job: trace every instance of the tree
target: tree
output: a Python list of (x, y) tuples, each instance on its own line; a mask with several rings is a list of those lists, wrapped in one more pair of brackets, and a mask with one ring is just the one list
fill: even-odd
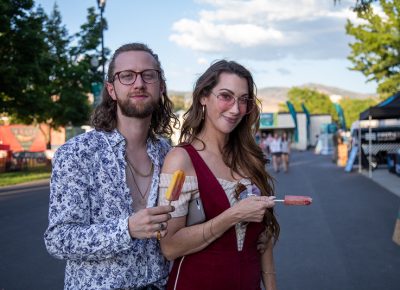
[[(288, 100), (293, 104), (296, 111), (301, 113), (303, 110), (301, 106), (303, 103), (311, 114), (328, 114), (332, 116), (332, 119), (337, 120), (338, 118), (334, 107), (328, 95), (324, 94), (312, 89), (304, 88), (294, 87), (289, 90), (288, 95)], [(288, 111), (288, 110), (285, 104), (280, 104), (280, 111)]]
[(183, 95), (173, 95), (170, 97), (172, 102), (174, 106), (174, 111), (176, 111), (188, 109), (185, 105), (185, 99)]
[[(27, 124), (47, 124), (50, 130), (69, 125), (79, 126), (87, 122), (91, 107), (88, 101), (88, 94), (91, 90), (91, 83), (95, 81), (102, 81), (102, 73), (96, 68), (91, 68), (90, 61), (94, 56), (100, 59), (101, 52), (97, 49), (100, 43), (101, 29), (100, 17), (95, 12), (93, 7), (88, 9), (87, 23), (83, 24), (80, 32), (70, 37), (67, 31), (63, 25), (61, 15), (56, 4), (49, 18), (40, 7), (36, 11), (32, 10), (33, 5), (32, 1), (25, 0), (13, 1), (9, 0), (0, 5), (0, 12), (8, 17), (0, 21), (0, 57), (1, 61), (0, 72), (0, 113), (1, 110), (18, 121)], [(50, 131), (45, 134), (50, 147)], [(104, 19), (103, 27), (107, 29), (107, 24)], [(105, 49), (105, 55), (109, 55), (109, 50)]]
[(2, 1), (0, 8), (1, 19), (0, 26), (0, 109), (10, 114), (17, 114), (20, 109), (22, 118), (29, 108), (34, 108), (41, 103), (40, 94), (37, 93), (37, 85), (46, 81), (46, 75), (41, 68), (41, 64), (45, 62), (47, 47), (43, 33), (43, 26), (46, 16), (42, 10), (32, 11), (33, 1), (26, 0), (14, 1)]
[[(375, 2), (379, 0), (356, 0), (355, 2), (355, 6), (353, 8), (354, 11), (360, 11), (364, 10), (368, 8), (372, 2)], [(339, 0), (334, 0), (335, 5), (336, 4), (342, 2)]]
[(46, 71), (48, 81), (42, 90), (44, 99), (46, 104), (46, 110), (41, 112), (35, 111), (30, 111), (31, 122), (38, 124), (45, 123), (49, 129), (47, 133), (43, 132), (46, 139), (48, 148), (50, 148), (51, 142), (51, 130), (67, 125), (80, 125), (86, 122), (90, 109), (87, 96), (88, 86), (82, 85), (82, 80), (85, 80), (87, 73), (83, 73), (80, 80), (77, 81), (75, 72), (80, 65), (71, 54), (69, 46), (73, 38), (68, 35), (67, 29), (62, 25), (62, 18), (56, 3), (50, 16), (44, 24), (44, 30), (48, 47), (47, 62), (42, 64), (42, 68)]
[(359, 120), (359, 114), (370, 107), (374, 106), (377, 104), (377, 100), (371, 99), (351, 99), (347, 97), (342, 99), (339, 103), (343, 109), (346, 122), (347, 126), (351, 126), (351, 124), (357, 120)]
[(358, 11), (358, 17), (365, 21), (361, 24), (355, 24), (348, 20), (346, 27), (346, 33), (356, 38), (355, 42), (350, 44), (351, 49), (351, 53), (348, 58), (355, 65), (350, 69), (362, 72), (368, 79), (368, 81), (376, 81), (378, 84), (378, 92), (382, 98), (386, 98), (400, 90), (400, 0), (395, 0), (391, 1), (385, 0), (379, 0), (380, 4), (383, 10), (384, 16), (377, 14), (371, 7)]
[[(87, 22), (81, 26), (81, 32), (77, 33), (73, 37), (69, 37), (66, 30), (62, 25), (61, 16), (56, 5), (55, 5), (51, 16), (46, 26), (46, 32), (50, 49), (52, 62), (50, 74), (51, 82), (49, 86), (52, 103), (49, 116), (36, 116), (36, 120), (47, 123), (50, 129), (68, 125), (78, 126), (87, 122), (91, 108), (88, 99), (88, 94), (91, 90), (91, 83), (94, 82), (102, 81), (102, 73), (98, 71), (98, 67), (93, 69), (90, 62), (93, 57), (100, 58), (101, 52), (96, 49), (99, 47), (101, 32), (101, 26), (100, 19), (93, 7), (88, 8)], [(77, 46), (70, 46), (70, 44), (75, 38), (77, 42)], [(107, 22), (103, 23), (105, 29)]]

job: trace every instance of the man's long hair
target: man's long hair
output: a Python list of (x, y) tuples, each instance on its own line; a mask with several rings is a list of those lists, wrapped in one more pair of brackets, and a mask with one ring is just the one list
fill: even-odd
[(122, 46), (117, 49), (111, 59), (107, 74), (107, 79), (104, 83), (102, 91), (102, 99), (100, 104), (95, 109), (91, 117), (91, 125), (97, 130), (109, 132), (113, 130), (117, 127), (117, 101), (110, 96), (106, 87), (106, 82), (110, 82), (114, 81), (115, 67), (115, 60), (122, 52), (137, 51), (142, 51), (147, 52), (153, 56), (156, 62), (157, 68), (160, 72), (160, 82), (164, 89), (163, 93), (159, 100), (159, 102), (152, 114), (149, 132), (149, 137), (154, 139), (156, 135), (169, 137), (173, 134), (172, 126), (176, 127), (179, 122), (177, 118), (172, 111), (173, 105), (167, 94), (167, 87), (164, 72), (158, 57), (147, 45), (140, 43), (130, 43)]
[[(222, 152), (224, 162), (233, 172), (242, 173), (247, 176), (260, 188), (262, 195), (270, 196), (274, 195), (274, 186), (272, 178), (265, 170), (266, 160), (262, 151), (255, 141), (254, 136), (259, 127), (260, 115), (259, 101), (256, 96), (256, 87), (251, 74), (245, 67), (233, 61), (220, 60), (212, 64), (199, 78), (195, 84), (192, 104), (184, 116), (184, 121), (182, 125), (180, 140), (181, 143), (191, 143), (196, 139), (202, 142), (205, 149), (206, 145), (197, 136), (202, 132), (205, 123), (203, 109), (201, 102), (202, 97), (209, 97), (213, 88), (218, 84), (220, 74), (224, 72), (234, 74), (247, 81), (248, 87), (249, 98), (253, 99), (255, 108), (249, 114), (244, 116), (240, 123), (237, 126), (229, 135), (229, 139)], [(273, 208), (268, 208), (265, 215), (264, 222), (269, 233), (269, 237), (273, 237), (275, 241), (279, 238), (280, 228), (274, 214)]]

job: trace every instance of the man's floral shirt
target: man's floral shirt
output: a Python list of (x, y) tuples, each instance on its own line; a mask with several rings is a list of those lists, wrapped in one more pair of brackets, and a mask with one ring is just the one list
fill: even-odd
[[(44, 236), (46, 246), (49, 253), (57, 258), (67, 260), (65, 275), (65, 289), (133, 289), (153, 283), (163, 290), (168, 274), (169, 265), (161, 253), (157, 239), (131, 239), (128, 229), (128, 217), (133, 213), (131, 195), (126, 183), (125, 139), (117, 130), (106, 132), (93, 130), (73, 138), (58, 149), (54, 157), (50, 188), (49, 225)], [(159, 175), (164, 158), (170, 147), (165, 139), (147, 140), (147, 152), (154, 165), (154, 172), (147, 207), (157, 206)]]

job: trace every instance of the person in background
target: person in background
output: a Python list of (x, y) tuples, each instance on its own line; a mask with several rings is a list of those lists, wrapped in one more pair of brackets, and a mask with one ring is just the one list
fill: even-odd
[(338, 129), (336, 132), (332, 134), (332, 143), (333, 147), (332, 154), (332, 162), (336, 164), (338, 159), (338, 147), (340, 135), (340, 133)]
[(290, 140), (289, 140), (286, 132), (283, 132), (282, 134), (281, 143), (282, 159), (283, 171), (287, 173), (289, 169), (290, 151)]
[(95, 110), (91, 120), (95, 130), (80, 135), (70, 140), (58, 149), (53, 160), (53, 168), (50, 187), (49, 224), (44, 236), (46, 246), (49, 253), (57, 258), (67, 260), (64, 289), (165, 289), (170, 265), (161, 253), (158, 240), (167, 235), (166, 227), (173, 207), (168, 205), (157, 206), (159, 175), (164, 158), (170, 147), (166, 139), (160, 136), (170, 136), (172, 132), (171, 121), (178, 122), (172, 112), (172, 104), (167, 95), (167, 89), (163, 71), (157, 55), (146, 45), (139, 43), (130, 43), (122, 46), (116, 50), (110, 62), (107, 77), (102, 94), (102, 102)]
[(269, 133), (268, 132), (266, 142), (266, 146), (267, 156), (270, 157), (271, 155), (270, 145), (273, 139), (272, 135), (273, 134)]
[[(274, 214), (274, 192), (271, 178), (264, 168), (266, 160), (261, 149), (255, 142), (254, 133), (257, 129), (260, 111), (257, 102), (254, 82), (250, 72), (240, 64), (232, 61), (221, 60), (211, 65), (197, 80), (193, 94), (193, 102), (186, 114), (181, 133), (180, 144), (169, 152), (162, 169), (159, 198), (160, 204), (167, 204), (165, 193), (174, 172), (179, 169), (186, 173), (186, 178), (178, 201), (172, 202), (176, 209), (172, 214), (173, 218), (168, 223), (168, 234), (160, 241), (162, 251), (169, 260), (175, 260), (168, 282), (167, 289), (215, 290), (224, 289), (260, 289), (261, 280), (268, 290), (276, 290), (275, 270), (273, 256), (273, 245), (279, 235), (279, 225)], [(197, 197), (201, 199), (205, 213), (205, 220), (189, 226), (190, 214), (188, 210), (190, 201)], [(265, 246), (265, 251), (260, 251), (260, 243)]]
[(274, 131), (273, 137), (270, 144), (270, 149), (272, 157), (273, 168), (275, 172), (279, 172), (281, 164), (282, 150), (282, 144), (281, 139), (276, 131), (275, 133)]
[(264, 131), (261, 135), (261, 138), (260, 147), (262, 150), (266, 158), (268, 157), (268, 144), (267, 135)]

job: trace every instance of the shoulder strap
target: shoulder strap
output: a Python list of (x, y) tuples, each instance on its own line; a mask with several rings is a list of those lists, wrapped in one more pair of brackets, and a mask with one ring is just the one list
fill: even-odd
[(199, 190), (202, 201), (205, 206), (204, 206), (207, 219), (213, 218), (215, 216), (219, 214), (226, 209), (230, 207), (230, 205), (226, 195), (222, 187), (216, 178), (202, 158), (194, 147), (190, 143), (182, 146), (188, 153), (190, 157), (197, 176)]

